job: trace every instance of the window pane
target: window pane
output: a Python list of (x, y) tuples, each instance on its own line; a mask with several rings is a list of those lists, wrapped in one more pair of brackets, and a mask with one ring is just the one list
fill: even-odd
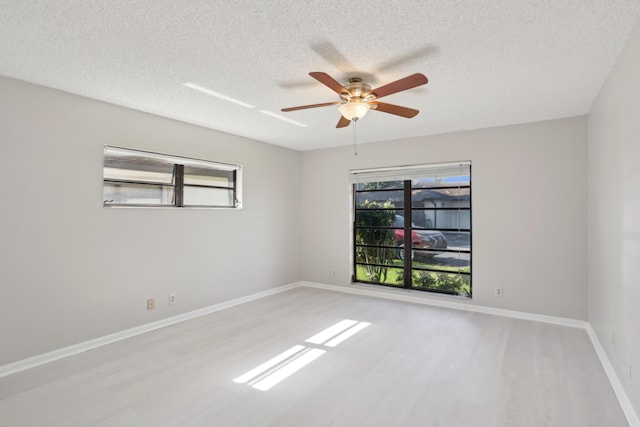
[(393, 286), (404, 287), (403, 283), (404, 269), (395, 267), (381, 267), (356, 264), (356, 281), (380, 283)]
[(414, 271), (412, 282), (412, 289), (430, 290), (460, 295), (469, 296), (471, 291), (470, 286), (470, 275), (441, 273), (422, 271)]
[(469, 251), (471, 248), (471, 236), (470, 232), (459, 232), (445, 231), (443, 233), (447, 240), (448, 244), (448, 248), (454, 250), (465, 250)]
[(402, 223), (398, 223), (402, 218), (402, 210), (371, 209), (361, 210), (356, 211), (356, 225), (359, 227), (403, 227)]
[(104, 166), (104, 179), (111, 180), (131, 181), (157, 183), (169, 184), (173, 184), (173, 165), (157, 162), (148, 162), (134, 163), (123, 160), (105, 159)]
[(469, 186), (470, 182), (470, 165), (461, 165), (443, 169), (435, 169), (429, 173), (425, 173), (422, 178), (412, 179), (412, 188), (433, 188), (444, 187), (465, 186)]
[(183, 206), (234, 206), (233, 194), (233, 190), (217, 188), (197, 187), (185, 186), (183, 194)]
[(403, 207), (403, 191), (367, 191), (365, 192), (360, 192), (356, 193), (356, 208), (377, 208), (382, 207), (399, 208)]
[(184, 166), (184, 185), (196, 185), (218, 187), (222, 187), (233, 188), (234, 176), (234, 172), (232, 171), (219, 170), (206, 168), (202, 168), (191, 166)]
[(448, 242), (444, 234), (438, 231), (414, 230), (412, 233), (412, 248), (425, 249), (447, 249), (448, 245)]
[(105, 182), (103, 188), (104, 205), (111, 205), (128, 204), (137, 205), (173, 205), (173, 187), (153, 184), (117, 183)]
[(401, 267), (402, 263), (397, 261), (402, 259), (404, 255), (404, 250), (399, 248), (394, 249), (392, 248), (383, 248), (367, 246), (358, 246), (356, 249), (356, 263), (358, 263), (392, 265)]
[(413, 249), (412, 267), (422, 269), (439, 270), (444, 272), (463, 273), (470, 273), (470, 252), (455, 252), (433, 251)]
[(398, 246), (398, 240), (396, 230), (390, 229), (359, 228), (358, 228), (355, 234), (356, 244), (370, 246)]
[(424, 210), (415, 210), (412, 212), (414, 217), (414, 225), (418, 228), (448, 229), (455, 230), (467, 230), (471, 228), (470, 214), (470, 210), (464, 209), (440, 209), (436, 210), (432, 209), (428, 209)]
[(402, 189), (404, 184), (403, 185), (403, 181), (393, 181), (371, 182), (361, 183), (355, 184), (358, 191), (363, 190), (368, 190), (391, 189)]
[(470, 208), (470, 188), (465, 188), (435, 189), (437, 190), (428, 189), (412, 190), (412, 207), (437, 208), (445, 207), (448, 208), (456, 207), (454, 208)]

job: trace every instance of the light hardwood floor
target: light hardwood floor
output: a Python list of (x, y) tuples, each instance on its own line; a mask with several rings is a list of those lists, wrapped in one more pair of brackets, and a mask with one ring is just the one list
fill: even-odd
[[(299, 288), (238, 306), (25, 371), (0, 379), (0, 426), (85, 427), (112, 426), (421, 426), (466, 427), (537, 426), (627, 426), (626, 420), (584, 330), (535, 322), (306, 288)], [(296, 345), (325, 350), (325, 354), (265, 392), (233, 380)], [(346, 318), (371, 324), (335, 347), (306, 343), (307, 339)]]

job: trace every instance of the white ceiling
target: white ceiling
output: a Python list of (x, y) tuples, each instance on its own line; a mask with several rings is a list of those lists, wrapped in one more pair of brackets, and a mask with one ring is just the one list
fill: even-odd
[[(0, 0), (0, 74), (152, 113), (299, 150), (351, 144), (352, 128), (335, 129), (339, 116), (336, 106), (281, 113), (280, 108), (339, 100), (336, 94), (307, 75), (312, 71), (325, 71), (343, 84), (349, 76), (363, 76), (374, 88), (417, 72), (427, 75), (430, 84), (384, 98), (384, 102), (420, 109), (420, 114), (412, 120), (373, 111), (357, 123), (358, 143), (364, 143), (586, 114), (640, 15), (640, 0), (368, 0), (364, 2), (287, 0), (270, 1), (258, 0)], [(186, 88), (188, 81), (255, 106), (250, 109)], [(307, 125), (299, 127), (264, 114), (260, 110), (277, 113)]]

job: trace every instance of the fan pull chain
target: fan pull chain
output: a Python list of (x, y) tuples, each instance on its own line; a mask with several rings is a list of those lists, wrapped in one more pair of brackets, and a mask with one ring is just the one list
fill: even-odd
[(357, 136), (356, 127), (358, 118), (356, 117), (355, 117), (352, 119), (353, 123), (353, 145), (354, 155), (356, 156), (358, 155), (357, 150)]

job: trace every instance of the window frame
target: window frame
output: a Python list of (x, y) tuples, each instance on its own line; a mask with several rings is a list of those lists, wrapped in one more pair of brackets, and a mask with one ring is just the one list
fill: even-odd
[[(452, 162), (452, 163), (359, 170), (350, 171), (349, 181), (351, 186), (352, 206), (351, 248), (352, 254), (352, 282), (437, 293), (462, 296), (472, 298), (473, 294), (472, 277), (472, 173), (470, 161)], [(401, 227), (395, 223), (390, 226), (369, 226), (358, 224), (358, 214), (372, 210), (373, 209), (361, 206), (362, 199), (359, 195), (374, 192), (380, 193), (389, 192), (398, 192), (402, 194), (401, 203), (397, 202), (391, 206), (373, 208), (374, 211), (382, 212), (389, 211), (402, 212), (404, 223)], [(455, 249), (419, 249), (413, 246), (413, 233), (420, 230), (437, 231), (443, 233), (457, 233), (468, 234), (468, 249), (459, 246)], [(459, 257), (468, 256), (468, 273), (462, 267), (455, 271), (450, 271), (445, 268), (429, 267), (414, 265), (413, 251), (425, 253), (457, 253)], [(462, 202), (462, 206), (454, 207), (414, 207), (413, 193), (420, 189), (431, 190), (457, 190), (463, 197), (456, 202)], [(468, 286), (468, 293), (425, 286), (416, 286), (414, 280), (414, 272), (434, 273), (440, 277), (455, 275), (465, 276)], [(450, 170), (456, 166), (468, 173), (468, 182), (455, 184), (440, 184), (432, 186), (418, 187), (412, 185), (414, 179), (423, 178), (422, 174)], [(411, 248), (411, 255), (401, 257), (401, 267), (395, 263), (371, 263), (359, 261), (358, 248), (371, 248), (403, 251), (407, 247)], [(402, 246), (390, 246), (386, 244), (375, 245), (358, 243), (357, 238), (359, 230), (402, 230)], [(400, 277), (399, 267), (404, 269), (401, 283), (386, 283), (386, 280), (378, 281), (364, 280), (358, 277), (358, 266), (366, 265), (382, 267), (388, 266), (390, 272), (395, 269)], [(437, 213), (447, 211), (457, 211), (458, 227), (453, 229), (450, 225), (437, 228)], [(416, 226), (413, 222), (413, 214), (418, 211), (433, 212), (434, 225)], [(392, 181), (402, 185), (388, 188), (366, 189), (358, 188), (358, 184), (371, 183), (379, 183)], [(465, 206), (465, 195), (468, 199), (468, 207)], [(468, 218), (460, 212), (468, 211)], [(468, 229), (462, 225), (468, 221)]]
[[(103, 156), (103, 207), (171, 208), (242, 209), (242, 166), (238, 165), (146, 151), (105, 145)], [(116, 162), (118, 157), (122, 157), (121, 162), (133, 166), (128, 170), (145, 173), (145, 169), (150, 169), (149, 164), (158, 167), (165, 165), (171, 169), (171, 176), (170, 181), (165, 181), (146, 179), (125, 179), (107, 175), (107, 171)], [(158, 203), (147, 203), (120, 201), (116, 202), (112, 199), (107, 199), (108, 186), (137, 186), (141, 188), (148, 188), (157, 187), (161, 192)], [(185, 204), (184, 195), (185, 187), (228, 191), (231, 203), (227, 204)], [(185, 167), (222, 172), (229, 175), (228, 185), (185, 184)], [(170, 202), (165, 201), (165, 191), (170, 191)]]

